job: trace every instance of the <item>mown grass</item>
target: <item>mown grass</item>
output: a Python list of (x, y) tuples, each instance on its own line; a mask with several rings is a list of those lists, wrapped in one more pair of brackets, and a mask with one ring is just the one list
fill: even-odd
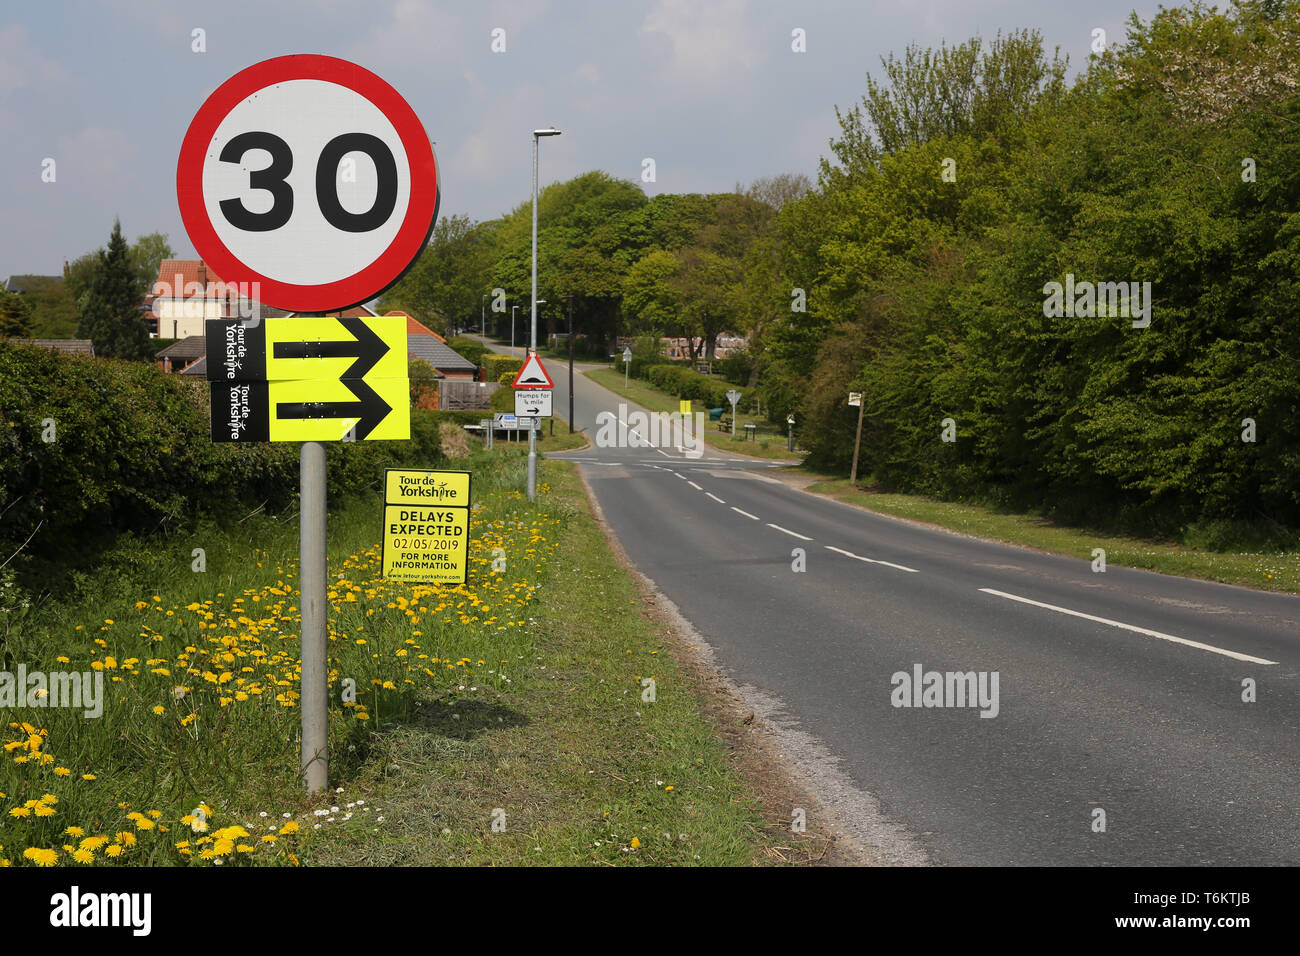
[[(1061, 525), (1040, 517), (1002, 512), (978, 503), (947, 502), (916, 495), (877, 493), (851, 486), (846, 479), (817, 480), (806, 489), (872, 511), (925, 522), (971, 535), (1093, 561), (1093, 548), (1104, 548), (1107, 566), (1123, 566), (1278, 591), (1300, 593), (1300, 552), (1218, 552)], [(817, 474), (801, 469), (804, 474)]]
[[(705, 441), (712, 447), (732, 454), (778, 460), (800, 460), (805, 456), (798, 452), (791, 453), (787, 449), (787, 438), (763, 417), (739, 411), (736, 423), (737, 437), (719, 431), (717, 422), (708, 422), (704, 434)], [(675, 412), (679, 410), (679, 399), (642, 380), (630, 379), (628, 387), (624, 388), (624, 374), (621, 370), (593, 369), (584, 373), (596, 383), (652, 412)], [(759, 426), (755, 441), (744, 440), (744, 426), (747, 422)], [(700, 401), (693, 401), (692, 411), (708, 411)]]
[[(297, 521), (295, 515), (237, 517), (184, 538), (124, 543), (84, 598), (0, 622), (7, 669), (88, 670), (105, 675), (105, 710), (98, 720), (76, 711), (35, 707), (9, 709), (0, 723), (0, 858), (16, 865), (386, 863), (748, 863), (762, 835), (751, 799), (635, 601), (632, 583), (610, 558), (568, 464), (544, 461), (538, 506), (523, 499), (523, 451), (502, 448), (464, 461), (475, 475), (469, 582), (461, 587), (412, 586), (378, 578), (379, 504), (369, 498), (337, 503), (330, 516), (330, 794), (308, 799), (298, 781)], [(642, 701), (642, 676), (657, 679), (657, 701)], [(192, 570), (195, 547), (204, 549), (205, 570)], [(355, 700), (346, 699), (346, 681), (355, 681)]]

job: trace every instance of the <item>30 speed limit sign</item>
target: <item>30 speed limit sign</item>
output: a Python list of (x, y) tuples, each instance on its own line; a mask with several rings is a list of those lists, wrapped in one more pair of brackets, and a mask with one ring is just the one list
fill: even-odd
[(257, 283), (259, 301), (296, 312), (337, 311), (370, 300), (398, 279), (426, 244), (437, 215), (440, 192), (434, 152), (423, 126), (407, 102), (380, 77), (350, 62), (322, 55), (291, 55), (256, 63), (227, 80), (202, 105), (185, 135), (177, 166), (177, 192), (183, 223), (199, 255), (225, 283)]

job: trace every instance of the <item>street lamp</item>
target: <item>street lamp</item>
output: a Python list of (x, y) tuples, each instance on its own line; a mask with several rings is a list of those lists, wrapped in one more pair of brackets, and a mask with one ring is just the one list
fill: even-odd
[(511, 353), (513, 354), (515, 347), (515, 323), (518, 306), (517, 304), (512, 306), (511, 344)]
[[(541, 137), (560, 135), (561, 131), (551, 127), (543, 129), (535, 129), (532, 133), (533, 156), (532, 181), (532, 232), (531, 255), (531, 318), (530, 355), (536, 355), (537, 309), (537, 210), (538, 186), (538, 142)], [(530, 429), (528, 462), (527, 495), (530, 502), (536, 501), (536, 430)]]
[(480, 334), (481, 336), (485, 334), (485, 302), (487, 295), (483, 294), (481, 297), (481, 311)]

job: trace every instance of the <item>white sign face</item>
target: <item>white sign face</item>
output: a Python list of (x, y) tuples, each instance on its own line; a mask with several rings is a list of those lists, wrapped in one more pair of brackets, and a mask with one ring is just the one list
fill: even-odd
[(528, 417), (552, 417), (553, 395), (552, 390), (515, 390), (515, 415), (521, 418)]
[[(395, 127), (373, 103), (351, 88), (318, 80), (292, 80), (250, 95), (234, 107), (220, 123), (209, 144), (202, 171), (202, 187), (207, 216), (222, 243), (239, 260), (254, 265), (265, 277), (287, 284), (317, 286), (343, 281), (377, 261), (396, 237), (410, 200), (411, 174), (403, 144)], [(336, 138), (350, 136), (326, 154), (326, 149)], [(353, 231), (356, 226), (374, 223), (373, 228)], [(283, 223), (269, 230), (264, 227), (283, 218)], [(366, 146), (345, 151), (347, 145)]]
[(240, 286), (240, 294), (280, 308), (303, 312), (327, 312), (368, 301), (396, 281), (422, 250), (436, 219), (440, 192), (435, 158), (427, 134), (409, 105), (383, 80), (353, 63), (321, 55), (292, 55), (256, 63), (227, 80), (203, 103), (185, 134), (177, 166), (177, 197), (186, 232), (215, 279)]
[(730, 404), (734, 407), (742, 396), (741, 392), (732, 388), (725, 394)]
[(630, 348), (626, 348), (622, 354), (623, 360), (625, 363), (629, 363), (632, 359), (632, 353)]
[(849, 394), (848, 405), (857, 407), (861, 405), (862, 393), (850, 392)]

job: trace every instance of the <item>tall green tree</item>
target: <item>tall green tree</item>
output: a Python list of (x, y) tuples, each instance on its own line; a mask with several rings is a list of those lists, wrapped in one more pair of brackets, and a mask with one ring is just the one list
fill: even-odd
[(121, 231), (120, 222), (116, 220), (107, 247), (97, 254), (96, 266), (86, 296), (86, 300), (78, 330), (78, 337), (91, 340), (97, 356), (140, 360), (150, 358), (148, 332), (143, 318), (140, 274)]
[(447, 337), (455, 336), (457, 328), (478, 326), (484, 303), (482, 297), (491, 290), (487, 272), (494, 258), (494, 223), (477, 223), (464, 215), (452, 215), (439, 218), (430, 240), (408, 272), (380, 298), (381, 309), (394, 309), (406, 311), (430, 328), (443, 328)]
[(155, 232), (140, 236), (130, 247), (131, 260), (136, 270), (142, 291), (146, 294), (152, 287), (157, 278), (159, 266), (164, 259), (175, 258), (176, 254), (170, 245), (167, 234)]
[(18, 338), (30, 336), (33, 325), (31, 311), (21, 295), (0, 289), (0, 338), (14, 337)]

